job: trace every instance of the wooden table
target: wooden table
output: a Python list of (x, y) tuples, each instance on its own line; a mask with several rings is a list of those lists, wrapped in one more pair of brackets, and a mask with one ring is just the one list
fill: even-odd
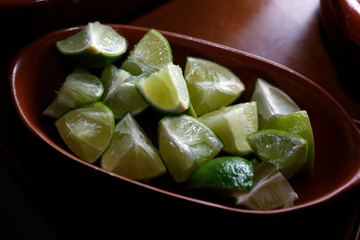
[[(137, 234), (145, 228), (150, 235), (164, 235), (166, 229), (173, 231), (170, 236), (183, 234), (189, 237), (197, 233), (202, 236), (219, 232), (224, 235), (261, 237), (284, 239), (355, 239), (354, 227), (359, 220), (357, 216), (360, 208), (360, 189), (356, 189), (342, 197), (319, 207), (312, 208), (305, 212), (280, 216), (242, 216), (205, 209), (193, 209), (185, 204), (180, 206), (176, 200), (170, 198), (165, 200), (155, 194), (152, 200), (141, 199), (144, 193), (129, 188), (129, 195), (114, 194), (108, 204), (113, 204), (113, 212), (101, 213), (97, 209), (107, 202), (100, 197), (95, 198), (99, 203), (91, 203), (94, 191), (99, 197), (114, 187), (109, 179), (71, 162), (51, 149), (27, 131), (17, 117), (12, 105), (7, 84), (3, 78), (6, 78), (7, 64), (2, 64), (1, 69), (0, 111), (8, 115), (1, 119), (1, 125), (5, 127), (0, 130), (0, 157), (7, 160), (3, 164), (23, 190), (30, 204), (25, 201), (25, 205), (30, 207), (30, 216), (36, 216), (40, 223), (33, 223), (33, 229), (47, 229), (45, 233), (66, 238), (100, 234), (107, 231), (95, 228), (101, 228), (116, 232), (131, 232)], [(341, 72), (334, 59), (321, 25), (319, 0), (173, 0), (163, 2), (155, 8), (142, 8), (113, 20), (112, 23), (128, 24), (148, 27), (175, 32), (211, 41), (242, 50), (280, 63), (302, 74), (326, 89), (347, 111), (356, 123), (360, 123), (360, 99), (351, 89), (351, 82)], [(79, 179), (76, 173), (81, 172), (89, 178)], [(85, 222), (93, 216), (100, 218), (94, 222)], [(112, 216), (116, 218), (111, 223), (105, 223)], [(99, 179), (107, 185), (99, 186)], [(26, 143), (36, 144), (36, 149)], [(157, 234), (151, 231), (156, 228)], [(196, 232), (188, 232), (190, 228)], [(50, 223), (43, 224), (50, 219)], [(126, 221), (120, 223), (121, 218)]]

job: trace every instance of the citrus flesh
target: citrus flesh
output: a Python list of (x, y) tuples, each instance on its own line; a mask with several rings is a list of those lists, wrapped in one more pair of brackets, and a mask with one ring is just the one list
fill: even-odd
[(274, 165), (266, 162), (260, 162), (260, 163), (256, 160), (252, 160), (254, 174), (253, 181), (253, 185), (248, 193), (240, 191), (233, 192), (232, 195), (235, 199), (235, 205), (243, 207), (250, 209), (259, 210), (269, 210), (276, 209), (293, 206), (294, 202), (298, 199), (298, 196), (286, 178), (276, 169)]
[(77, 33), (65, 39), (56, 42), (56, 47), (60, 53), (68, 57), (71, 61), (79, 66), (85, 67), (98, 68), (103, 67), (117, 60), (126, 52), (128, 44), (127, 40), (116, 32), (112, 27), (102, 24), (99, 22), (89, 22), (86, 27), (81, 30)]
[(189, 108), (190, 102), (188, 90), (180, 67), (172, 63), (168, 63), (162, 68), (157, 72), (152, 73), (149, 77), (145, 78), (141, 78), (136, 84), (136, 86), (142, 96), (149, 105), (155, 109), (161, 112), (166, 113), (179, 113), (183, 112)]
[(221, 107), (226, 106), (232, 103), (242, 94), (245, 89), (245, 85), (241, 81), (231, 70), (215, 62), (204, 59), (192, 57), (188, 57), (186, 63), (184, 73), (190, 96), (190, 100), (197, 115), (200, 116), (204, 114), (218, 109)]
[(306, 110), (302, 110), (282, 116), (265, 126), (265, 128), (270, 129), (278, 129), (287, 131), (300, 136), (306, 139), (308, 143), (308, 155), (304, 164), (297, 174), (305, 175), (309, 175), (312, 171), (314, 166), (315, 156), (315, 148), (314, 137), (310, 119), (308, 115)]
[(98, 103), (89, 104), (75, 109), (68, 112), (57, 120), (55, 123), (57, 129), (62, 139), (72, 152), (81, 159), (90, 163), (95, 163), (106, 149), (110, 143), (114, 132), (114, 117), (111, 110), (103, 104), (98, 102)]
[(255, 88), (251, 100), (257, 102), (258, 107), (259, 121), (259, 127), (260, 129), (275, 119), (282, 116), (301, 110), (299, 107), (289, 95), (279, 88), (278, 88), (264, 80), (265, 79), (258, 78), (255, 84)]
[(267, 130), (260, 130), (248, 135), (247, 139), (251, 148), (253, 152), (261, 161), (268, 162), (272, 164), (288, 179), (294, 175), (303, 165), (307, 157), (308, 151), (308, 145), (307, 140), (299, 136), (286, 131), (271, 129)]
[(121, 68), (127, 71), (133, 75), (139, 75), (143, 74), (147, 76), (154, 72), (158, 71), (165, 65), (173, 61), (173, 59), (171, 47), (167, 39), (158, 31), (154, 29), (150, 29), (135, 45), (133, 49), (130, 52), (126, 60), (122, 64)]
[(218, 157), (206, 162), (201, 166), (193, 173), (190, 176), (186, 181), (186, 186), (192, 188), (208, 188), (231, 189), (231, 190), (238, 189), (247, 192), (249, 191), (252, 185), (253, 175), (253, 169), (252, 165), (250, 161), (240, 157), (232, 156), (226, 157)]
[(90, 73), (86, 70), (82, 68), (78, 67), (72, 73), (68, 75), (58, 92), (55, 98), (43, 113), (44, 115), (56, 118), (60, 117), (62, 115), (68, 111), (82, 104), (95, 102), (99, 100), (103, 94), (104, 88), (101, 82), (98, 77)]
[(223, 142), (224, 146), (223, 150), (231, 154), (232, 154), (244, 157), (248, 156), (252, 152), (246, 138), (247, 135), (254, 132), (258, 130), (257, 109), (256, 102), (247, 102), (245, 103), (239, 103), (231, 106), (223, 107), (219, 109), (203, 115), (199, 117), (199, 120), (206, 124), (208, 126), (215, 132), (216, 132)]
[(158, 150), (153, 145), (131, 114), (127, 113), (116, 125), (113, 139), (109, 147), (102, 156), (101, 166), (105, 169), (131, 179), (138, 180), (145, 180), (160, 176), (166, 172), (166, 169), (160, 157)]
[(111, 64), (104, 68), (100, 78), (104, 85), (104, 93), (102, 99), (103, 103), (109, 107), (113, 112), (116, 119), (122, 118), (125, 114), (129, 112), (133, 115), (137, 115), (147, 108), (148, 105), (140, 95), (135, 86), (136, 82), (138, 81), (138, 77), (133, 76), (124, 70), (119, 69), (115, 66)]
[(207, 126), (198, 120), (190, 116), (183, 114), (180, 115), (168, 116), (159, 121), (158, 130), (159, 152), (168, 170), (168, 171), (176, 182), (183, 182), (198, 168), (207, 161), (212, 159), (220, 152), (223, 147), (223, 143), (215, 133)]

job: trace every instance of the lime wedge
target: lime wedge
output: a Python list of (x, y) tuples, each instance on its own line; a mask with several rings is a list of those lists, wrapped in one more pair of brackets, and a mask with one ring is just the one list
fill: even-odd
[(252, 186), (253, 174), (253, 169), (252, 165), (250, 161), (240, 157), (230, 156), (228, 157), (221, 157), (215, 158), (205, 163), (196, 170), (186, 181), (186, 186), (192, 188), (210, 188), (229, 189), (233, 190), (235, 189), (239, 189), (243, 191), (248, 192)]
[(251, 148), (255, 155), (262, 161), (271, 163), (288, 179), (296, 173), (303, 165), (307, 157), (308, 151), (308, 145), (307, 140), (299, 136), (286, 131), (271, 129), (267, 130), (261, 130), (253, 133), (247, 136), (248, 141)]
[(77, 65), (83, 67), (98, 68), (103, 67), (119, 59), (126, 51), (128, 44), (127, 40), (116, 32), (114, 29), (109, 26), (96, 22), (93, 23), (89, 22), (87, 26), (77, 33), (63, 40), (56, 42), (56, 47), (60, 53), (68, 57), (68, 59)]
[(149, 77), (145, 78), (141, 78), (136, 84), (136, 86), (143, 97), (148, 104), (155, 109), (163, 113), (179, 113), (183, 112), (188, 109), (190, 104), (189, 95), (187, 88), (186, 83), (182, 74), (182, 70), (179, 66), (172, 63), (168, 63), (162, 68), (157, 72), (152, 73)]
[(52, 117), (57, 118), (64, 114), (66, 112), (82, 104), (94, 102), (99, 101), (103, 93), (104, 89), (102, 84), (98, 77), (90, 73), (83, 68), (77, 67), (72, 73), (68, 75), (65, 81), (57, 93), (56, 97), (43, 113), (44, 115)]
[(122, 65), (121, 68), (127, 71), (133, 75), (142, 75), (140, 74), (150, 75), (151, 73), (159, 71), (164, 65), (173, 61), (172, 51), (169, 43), (167, 39), (158, 31), (154, 29), (150, 29), (139, 41), (134, 47), (131, 51), (127, 58)]
[(248, 209), (261, 210), (269, 210), (276, 209), (293, 206), (294, 201), (298, 200), (298, 196), (288, 181), (272, 164), (264, 162), (259, 163), (255, 160), (252, 160), (254, 174), (253, 181), (253, 185), (249, 192), (245, 193), (241, 191), (237, 191), (233, 193), (233, 197), (235, 197), (236, 201), (235, 205), (248, 208)]
[(159, 121), (158, 130), (159, 152), (170, 174), (176, 182), (181, 182), (186, 180), (190, 174), (191, 174), (205, 162), (212, 159), (220, 152), (223, 147), (223, 144), (217, 135), (213, 131), (200, 121), (190, 116), (183, 114), (178, 115), (168, 116)]
[(90, 163), (94, 163), (106, 149), (110, 143), (114, 132), (114, 116), (110, 109), (103, 104), (98, 102), (80, 107), (70, 111), (58, 119), (55, 123), (57, 129), (62, 139), (72, 152), (81, 159)]
[(166, 172), (165, 166), (160, 157), (158, 150), (153, 145), (131, 114), (127, 113), (116, 125), (113, 140), (109, 147), (102, 156), (101, 166), (105, 169), (131, 179), (138, 180), (145, 180), (160, 176)]
[(139, 77), (133, 76), (124, 70), (118, 68), (111, 64), (104, 68), (100, 78), (104, 85), (104, 93), (102, 99), (103, 103), (109, 107), (113, 112), (116, 119), (122, 118), (129, 111), (132, 115), (136, 115), (142, 112), (148, 106), (137, 90), (135, 84), (138, 80)]
[(212, 130), (216, 132), (223, 142), (225, 146), (224, 146), (223, 150), (231, 154), (246, 157), (252, 152), (247, 141), (246, 136), (258, 130), (257, 111), (256, 102), (246, 102), (224, 107), (203, 115), (198, 119), (211, 128)]
[(295, 102), (282, 90), (270, 84), (266, 81), (260, 78), (258, 78), (255, 84), (255, 88), (252, 96), (251, 101), (256, 101), (258, 105), (259, 123), (259, 128), (261, 129), (267, 124), (277, 118), (281, 116), (301, 110)]
[(217, 63), (204, 59), (192, 57), (188, 57), (186, 63), (184, 73), (188, 88), (191, 102), (197, 115), (200, 116), (204, 114), (218, 109), (221, 107), (226, 106), (235, 101), (242, 93), (245, 89), (245, 85), (241, 81), (231, 70)]
[(313, 169), (314, 165), (315, 157), (315, 148), (313, 132), (310, 120), (306, 110), (302, 110), (297, 112), (288, 114), (277, 119), (266, 125), (266, 128), (273, 129), (278, 129), (287, 131), (300, 136), (306, 139), (308, 143), (308, 155), (305, 162), (303, 166), (297, 174), (307, 175), (311, 173)]

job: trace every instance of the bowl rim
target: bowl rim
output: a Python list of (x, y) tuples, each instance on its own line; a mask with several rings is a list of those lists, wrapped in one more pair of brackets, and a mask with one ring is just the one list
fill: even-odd
[[(134, 180), (124, 177), (106, 170), (82, 160), (73, 155), (59, 146), (45, 135), (35, 126), (29, 121), (22, 110), (16, 89), (16, 76), (22, 57), (30, 47), (54, 35), (67, 31), (77, 31), (86, 26), (84, 25), (77, 26), (56, 30), (44, 35), (33, 42), (25, 46), (16, 53), (11, 61), (9, 75), (11, 93), (16, 110), (22, 121), (30, 130), (33, 133), (59, 152), (72, 159), (85, 165), (119, 179), (174, 197), (207, 206), (210, 206), (239, 213), (265, 215), (289, 213), (297, 211), (324, 203), (341, 195), (355, 188), (360, 186), (360, 167), (354, 176), (344, 184), (321, 196), (308, 202), (285, 208), (270, 210), (255, 210), (233, 207), (183, 195), (153, 186)], [(225, 50), (234, 55), (241, 55), (254, 61), (264, 63), (271, 66), (274, 70), (279, 71), (284, 75), (289, 75), (293, 78), (301, 79), (305, 85), (309, 86), (318, 93), (327, 97), (330, 102), (336, 107), (339, 113), (349, 125), (350, 128), (355, 130), (354, 134), (360, 144), (360, 131), (354, 122), (343, 107), (324, 89), (316, 83), (297, 72), (285, 66), (268, 59), (237, 49), (209, 41), (177, 33), (161, 30), (157, 30), (167, 37), (178, 38), (192, 44), (205, 45), (212, 48)], [(106, 24), (119, 29), (128, 29), (145, 32), (152, 28), (120, 24)]]

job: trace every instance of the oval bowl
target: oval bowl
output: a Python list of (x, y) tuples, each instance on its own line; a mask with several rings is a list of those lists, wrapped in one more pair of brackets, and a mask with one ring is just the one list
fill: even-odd
[[(242, 80), (246, 85), (247, 89), (242, 97), (244, 102), (250, 99), (254, 83), (257, 77), (261, 77), (288, 93), (299, 105), (303, 109), (307, 110), (312, 123), (315, 141), (316, 156), (314, 170), (310, 176), (290, 182), (299, 196), (294, 206), (275, 210), (259, 211), (243, 209), (204, 198), (200, 194), (195, 197), (184, 194), (174, 185), (145, 183), (133, 180), (114, 174), (82, 160), (72, 154), (61, 140), (52, 121), (47, 120), (41, 115), (44, 110), (54, 98), (55, 92), (64, 80), (67, 74), (54, 46), (55, 42), (73, 34), (85, 26), (79, 26), (72, 28), (62, 29), (50, 33), (23, 48), (13, 59), (10, 72), (11, 89), (14, 103), (21, 118), (29, 129), (53, 148), (70, 158), (86, 166), (113, 176), (115, 180), (126, 181), (154, 191), (199, 204), (240, 213), (261, 214), (276, 214), (296, 211), (323, 203), (337, 197), (359, 185), (360, 185), (360, 137), (359, 130), (345, 111), (326, 91), (305, 77), (286, 67), (260, 57), (238, 50), (221, 45), (191, 37), (165, 31), (161, 31), (169, 41), (172, 48), (175, 63), (183, 67), (187, 56), (194, 56), (206, 58), (220, 63), (232, 69)], [(129, 40), (129, 50), (149, 29), (140, 27), (121, 25), (110, 25)], [(140, 123), (146, 130), (147, 124), (146, 119)]]

